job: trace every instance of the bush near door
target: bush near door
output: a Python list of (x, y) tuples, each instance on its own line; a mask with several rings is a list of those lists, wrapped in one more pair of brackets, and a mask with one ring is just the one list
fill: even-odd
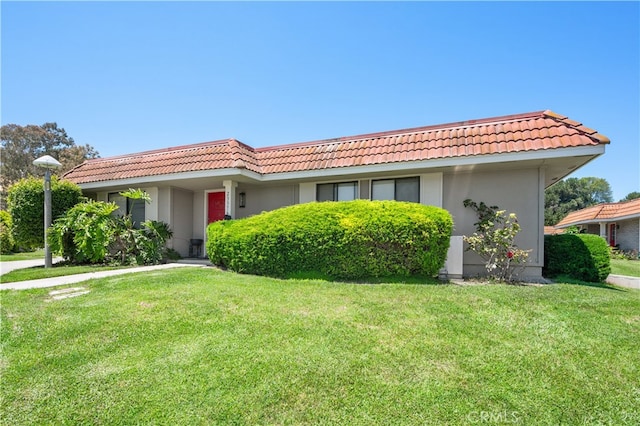
[(453, 223), (451, 216), (448, 212), (440, 208), (407, 202), (355, 200), (357, 201), (309, 203), (286, 207), (244, 219), (215, 222), (208, 226), (207, 252), (212, 263), (243, 273), (280, 277), (302, 272), (312, 272), (333, 278), (352, 279), (398, 275), (435, 275), (445, 262)]

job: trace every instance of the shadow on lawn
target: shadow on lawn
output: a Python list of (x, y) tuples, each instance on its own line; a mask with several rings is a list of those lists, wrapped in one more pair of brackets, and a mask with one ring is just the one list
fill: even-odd
[(331, 282), (339, 282), (357, 284), (403, 284), (426, 285), (441, 285), (447, 283), (437, 279), (436, 277), (431, 277), (418, 275), (414, 276), (398, 276), (376, 277), (366, 277), (355, 280), (334, 278), (317, 272), (306, 271), (304, 272), (299, 272), (286, 275), (283, 279), (310, 280), (315, 280)]
[(628, 290), (620, 287), (603, 282), (588, 282), (575, 279), (564, 275), (560, 275), (551, 279), (556, 283), (559, 283), (599, 288), (610, 290), (623, 292), (627, 292)]

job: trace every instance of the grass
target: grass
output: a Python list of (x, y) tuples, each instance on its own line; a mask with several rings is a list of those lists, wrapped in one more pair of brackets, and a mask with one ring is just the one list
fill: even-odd
[(350, 284), (311, 280), (278, 280), (199, 268), (184, 268), (93, 280), (82, 284), (90, 293), (74, 298), (52, 301), (46, 289), (1, 292), (1, 391), (0, 424), (439, 424), (497, 423), (540, 424), (599, 424), (636, 425), (640, 419), (639, 367), (640, 299), (638, 291), (564, 284), (543, 286), (376, 284)]
[(640, 277), (640, 260), (613, 259), (611, 259), (611, 274), (630, 276), (635, 277)]
[(124, 267), (118, 266), (72, 265), (66, 265), (57, 263), (59, 264), (54, 264), (52, 268), (45, 268), (42, 266), (20, 269), (14, 270), (0, 276), (0, 283), (5, 283), (39, 279), (78, 274), (117, 269), (121, 269)]
[(32, 252), (27, 252), (8, 254), (0, 254), (0, 261), (4, 262), (25, 260), (44, 259), (44, 249), (40, 249)]

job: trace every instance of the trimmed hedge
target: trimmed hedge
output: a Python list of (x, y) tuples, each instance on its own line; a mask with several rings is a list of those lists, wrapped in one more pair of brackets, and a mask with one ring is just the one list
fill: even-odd
[(603, 282), (610, 273), (610, 249), (605, 240), (599, 236), (591, 234), (563, 234), (559, 235), (545, 235), (544, 260), (543, 274), (548, 277), (554, 277), (560, 275), (567, 275), (573, 278), (589, 282)]
[[(8, 190), (7, 205), (13, 221), (12, 233), (17, 246), (28, 249), (34, 249), (44, 246), (44, 187), (43, 180), (35, 177), (27, 177), (13, 184)], [(82, 191), (78, 185), (69, 181), (60, 179), (56, 176), (51, 176), (52, 222), (65, 213), (82, 199)]]
[(434, 276), (445, 262), (453, 223), (451, 215), (441, 208), (406, 202), (357, 200), (345, 202), (308, 203), (290, 206), (243, 219), (222, 221), (210, 224), (207, 230), (207, 252), (212, 263), (242, 273), (280, 277), (303, 272), (312, 272), (333, 278), (348, 279), (399, 275), (404, 276), (416, 274)]
[(12, 232), (12, 222), (11, 215), (6, 211), (2, 210), (0, 213), (0, 254), (9, 254), (13, 252), (14, 248), (14, 242)]

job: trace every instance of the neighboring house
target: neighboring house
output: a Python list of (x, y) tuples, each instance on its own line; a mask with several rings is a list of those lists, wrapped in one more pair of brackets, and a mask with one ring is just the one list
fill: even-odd
[(599, 235), (606, 239), (611, 247), (616, 247), (625, 252), (640, 252), (640, 198), (630, 201), (614, 203), (603, 203), (570, 213), (556, 225), (556, 228), (567, 228), (571, 226), (576, 226), (587, 233)]
[[(171, 246), (184, 256), (188, 255), (191, 239), (205, 239), (206, 224), (226, 217), (241, 218), (288, 205), (315, 201), (363, 199), (390, 199), (410, 201), (442, 207), (452, 214), (455, 224), (453, 240), (460, 244), (461, 236), (475, 233), (476, 212), (462, 205), (467, 197), (517, 214), (521, 228), (516, 240), (519, 247), (531, 250), (530, 263), (522, 277), (540, 278), (543, 261), (544, 192), (546, 188), (605, 152), (609, 139), (577, 122), (548, 110), (529, 113), (353, 136), (303, 143), (254, 149), (234, 139), (214, 141), (107, 158), (91, 159), (65, 174), (66, 178), (80, 185), (85, 194), (99, 200), (118, 202), (124, 212), (130, 208), (117, 192), (131, 188), (142, 188), (150, 194), (153, 202), (131, 213), (141, 219), (161, 220), (169, 223), (174, 233)], [(471, 276), (485, 272), (483, 261), (475, 253), (463, 252), (464, 276)]]
[(544, 235), (555, 235), (562, 234), (564, 231), (553, 226), (544, 226)]

